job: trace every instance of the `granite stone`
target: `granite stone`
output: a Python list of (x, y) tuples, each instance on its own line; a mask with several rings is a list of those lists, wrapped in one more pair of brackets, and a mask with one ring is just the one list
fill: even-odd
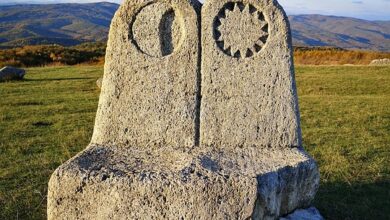
[(48, 199), (48, 219), (273, 219), (278, 219), (298, 209), (310, 207), (319, 185), (319, 173), (315, 161), (303, 150), (291, 44), (291, 36), (287, 16), (275, 0), (208, 0), (203, 7), (197, 1), (183, 0), (125, 0), (115, 15), (110, 30), (101, 92), (93, 135), (90, 145), (83, 151), (59, 167), (53, 174), (49, 182)]

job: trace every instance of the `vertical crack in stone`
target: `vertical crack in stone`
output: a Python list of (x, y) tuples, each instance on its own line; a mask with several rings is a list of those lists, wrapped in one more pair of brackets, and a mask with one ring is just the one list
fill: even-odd
[(261, 219), (261, 215), (260, 204), (259, 198), (257, 198), (254, 205), (252, 214), (250, 218), (248, 219), (257, 220)]
[(200, 5), (198, 13), (198, 50), (197, 67), (196, 88), (196, 93), (195, 114), (195, 138), (194, 142), (195, 146), (199, 146), (200, 140), (200, 126), (201, 120), (200, 122), (201, 105), (201, 101), (202, 97), (201, 93), (202, 87), (201, 89), (202, 75), (201, 71), (202, 61), (202, 43), (201, 38), (202, 34), (201, 21), (201, 12), (202, 6)]

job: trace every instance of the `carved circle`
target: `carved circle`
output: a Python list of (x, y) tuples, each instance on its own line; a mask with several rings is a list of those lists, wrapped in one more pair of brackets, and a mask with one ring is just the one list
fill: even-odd
[(170, 5), (163, 3), (156, 2), (144, 6), (135, 16), (130, 26), (130, 37), (131, 41), (137, 48), (137, 49), (143, 53), (153, 57), (162, 57), (170, 55), (179, 49), (184, 39), (185, 32), (183, 19), (179, 11), (175, 9)]
[(255, 53), (259, 53), (265, 45), (269, 35), (268, 24), (262, 12), (252, 5), (250, 4), (245, 4), (241, 2), (229, 2), (224, 5), (214, 20), (214, 38), (219, 49), (225, 53), (226, 55), (238, 58), (247, 58), (252, 57)]

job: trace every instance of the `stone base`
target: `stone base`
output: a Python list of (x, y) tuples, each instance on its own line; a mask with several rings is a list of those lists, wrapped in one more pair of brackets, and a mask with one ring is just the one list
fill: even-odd
[(191, 150), (164, 148), (155, 148), (149, 145), (147, 150), (130, 147), (106, 147), (93, 145), (58, 168), (52, 176), (49, 184), (48, 201), (48, 219), (232, 219), (274, 219), (292, 212), (298, 208), (308, 207), (313, 199), (319, 184), (319, 175), (315, 162), (300, 149), (268, 149), (250, 148), (232, 150), (204, 148), (195, 148)]
[(293, 213), (285, 217), (279, 219), (282, 220), (324, 220), (319, 211), (314, 207), (311, 207), (307, 209), (301, 209), (297, 210)]

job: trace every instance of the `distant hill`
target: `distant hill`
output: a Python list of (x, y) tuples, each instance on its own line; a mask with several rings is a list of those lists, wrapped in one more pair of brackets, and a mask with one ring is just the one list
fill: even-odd
[[(0, 47), (12, 47), (25, 45), (46, 44), (58, 44), (66, 46), (75, 45), (83, 42), (100, 41), (106, 41), (109, 27), (112, 17), (119, 6), (118, 4), (102, 2), (103, 3), (76, 4), (14, 5), (0, 6)], [(376, 50), (390, 52), (390, 21), (368, 21), (359, 19), (343, 17), (316, 15), (298, 15), (294, 16), (289, 16), (293, 33), (293, 41), (295, 46), (327, 46), (351, 49)], [(38, 2), (35, 0), (26, 0), (25, 2), (33, 3)]]
[(112, 18), (119, 5), (111, 3), (102, 3), (76, 4), (21, 5), (0, 6), (0, 46), (14, 46), (44, 44), (58, 44), (67, 46), (74, 45), (84, 42), (97, 41), (105, 41), (107, 37), (109, 26)]
[(298, 15), (296, 16), (289, 16), (293, 34), (293, 40), (295, 45), (300, 46), (333, 46), (348, 49), (364, 49), (384, 51), (390, 52), (390, 21), (368, 21), (354, 18), (318, 15)]

